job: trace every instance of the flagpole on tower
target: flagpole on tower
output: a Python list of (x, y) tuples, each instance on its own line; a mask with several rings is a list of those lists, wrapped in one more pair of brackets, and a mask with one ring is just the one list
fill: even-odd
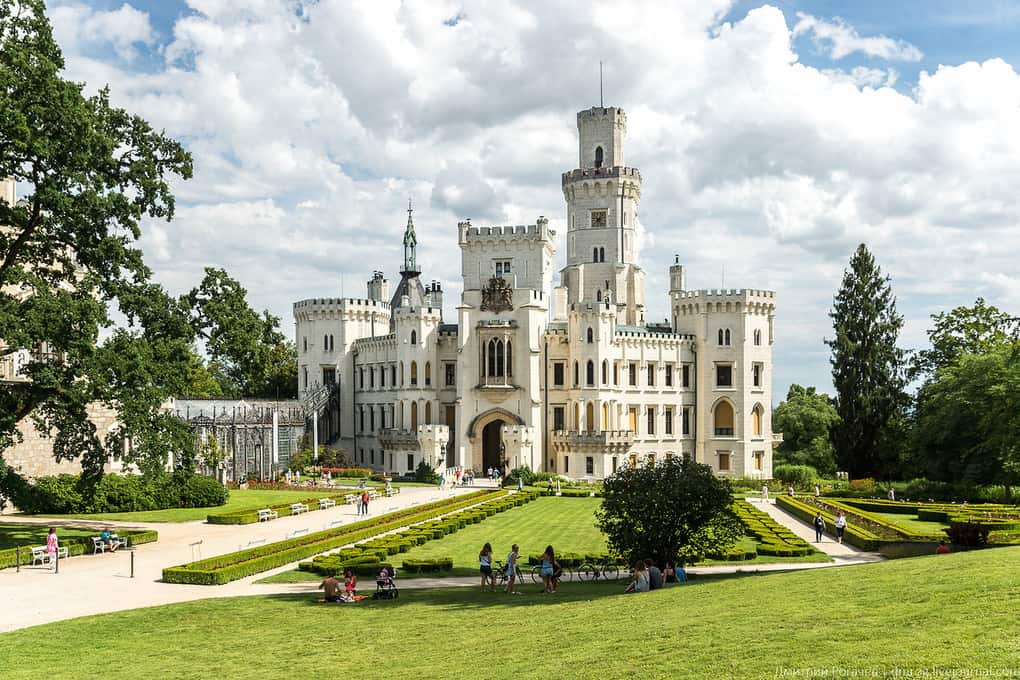
[(600, 108), (604, 108), (603, 93), (603, 63), (600, 59)]

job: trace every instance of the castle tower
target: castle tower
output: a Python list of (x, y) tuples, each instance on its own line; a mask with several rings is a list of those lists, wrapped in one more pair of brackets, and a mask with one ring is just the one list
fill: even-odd
[(637, 168), (625, 167), (623, 143), (626, 132), (626, 113), (617, 107), (593, 107), (577, 114), (579, 149), (579, 167), (562, 175), (561, 184), (567, 207), (567, 265), (561, 272), (561, 286), (567, 289), (567, 304), (602, 302), (608, 295), (620, 324), (639, 325), (644, 322), (644, 273), (636, 262), (637, 214), (641, 191), (641, 176)]
[[(394, 311), (401, 307), (409, 307), (420, 308), (425, 306), (425, 290), (419, 278), (420, 273), (416, 261), (416, 246), (417, 242), (413, 222), (413, 211), (409, 201), (408, 214), (408, 219), (403, 239), (404, 253), (404, 261), (401, 271), (401, 279), (390, 302), (390, 308)], [(394, 330), (395, 316), (391, 320), (391, 331)]]

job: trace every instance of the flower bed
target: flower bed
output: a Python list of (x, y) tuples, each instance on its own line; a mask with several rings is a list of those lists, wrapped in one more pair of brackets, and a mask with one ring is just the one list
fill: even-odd
[(363, 540), (413, 523), (422, 522), (440, 515), (475, 504), (488, 497), (506, 492), (487, 489), (390, 513), (380, 517), (261, 546), (164, 569), (163, 578), (164, 582), (206, 585), (218, 585), (259, 573), (345, 545)]
[[(77, 556), (93, 550), (93, 543), (90, 536), (83, 537), (67, 537), (59, 539), (61, 547), (67, 547), (69, 556)], [(118, 530), (117, 535), (122, 538), (127, 538), (131, 546), (158, 541), (158, 532), (154, 530)], [(17, 566), (17, 547), (4, 550), (0, 550), (0, 569)], [(31, 563), (31, 553), (30, 546), (20, 547), (21, 555), (21, 564)], [(99, 530), (94, 534), (99, 537)]]
[[(407, 551), (411, 548), (454, 532), (472, 523), (477, 523), (499, 512), (528, 503), (540, 495), (535, 492), (527, 491), (497, 498), (432, 521), (427, 521), (394, 534), (379, 537), (356, 546), (352, 546), (331, 554), (317, 556), (310, 561), (299, 563), (299, 569), (323, 575), (341, 575), (349, 568), (359, 575), (371, 575), (377, 573), (385, 566), (392, 566), (388, 561), (390, 556)], [(452, 558), (443, 557), (431, 559), (404, 559), (401, 564), (402, 570), (412, 573), (447, 571), (452, 568)]]

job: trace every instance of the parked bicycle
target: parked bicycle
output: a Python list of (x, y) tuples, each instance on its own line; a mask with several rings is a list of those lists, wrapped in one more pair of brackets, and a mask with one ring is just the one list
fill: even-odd
[[(556, 576), (559, 581), (573, 581), (573, 572), (568, 568), (561, 567), (561, 572)], [(542, 583), (543, 581), (541, 573), (541, 564), (532, 567), (531, 572), (531, 578), (534, 583)]]
[(588, 581), (601, 579), (610, 580), (617, 580), (619, 577), (619, 568), (614, 564), (607, 558), (597, 565), (591, 562), (587, 562), (578, 567), (577, 572), (579, 579), (583, 581)]
[[(493, 573), (496, 583), (499, 587), (505, 587), (508, 579), (505, 566), (503, 562), (499, 560), (496, 560), (493, 565)], [(523, 581), (523, 575), (518, 565), (516, 579), (519, 584)]]

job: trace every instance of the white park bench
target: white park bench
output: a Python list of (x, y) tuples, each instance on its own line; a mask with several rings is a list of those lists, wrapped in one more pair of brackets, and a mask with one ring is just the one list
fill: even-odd
[(395, 488), (390, 488), (385, 490), (385, 495), (386, 497), (390, 497), (396, 495), (399, 491), (399, 489)]
[(105, 553), (106, 548), (110, 547), (109, 543), (113, 542), (113, 547), (117, 549), (122, 548), (128, 548), (128, 537), (121, 538), (116, 534), (111, 534), (109, 541), (105, 541), (100, 537), (92, 537), (93, 547), (93, 554), (100, 552)]
[(372, 499), (376, 499), (380, 497), (380, 495), (378, 491), (373, 490), (369, 492), (369, 498)]
[(330, 508), (336, 506), (336, 502), (329, 498), (319, 498), (319, 510)]
[[(52, 553), (47, 552), (45, 546), (37, 546), (31, 548), (32, 557), (33, 561), (33, 565), (38, 563), (45, 564), (52, 562)], [(58, 547), (59, 558), (69, 558), (69, 553), (67, 547)]]
[(351, 504), (355, 503), (357, 499), (356, 495), (352, 494), (346, 494), (344, 498), (346, 504)]
[(278, 512), (269, 508), (258, 510), (258, 522), (273, 520), (278, 518)]
[(296, 515), (304, 512), (308, 512), (309, 508), (307, 504), (301, 503), (294, 503), (290, 505), (290, 510), (292, 515)]

